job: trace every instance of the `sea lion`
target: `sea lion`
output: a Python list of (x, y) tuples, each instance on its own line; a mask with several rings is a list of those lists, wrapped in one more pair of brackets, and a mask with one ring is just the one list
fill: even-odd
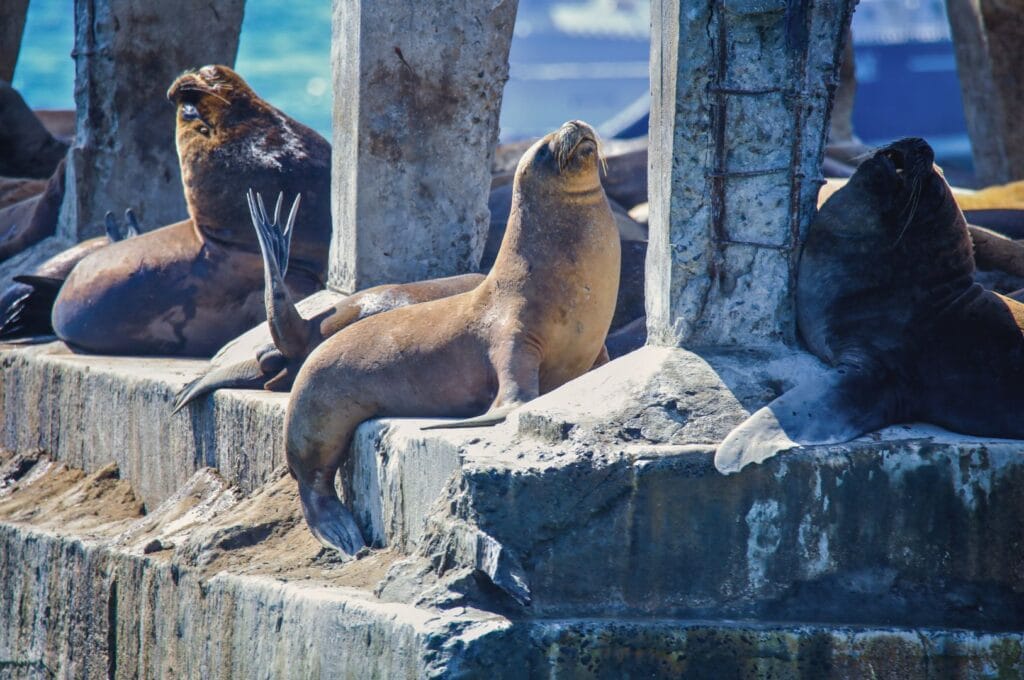
[(268, 216), (261, 198), (248, 196), (254, 226), (260, 236), (264, 262), (267, 322), (258, 325), (227, 344), (211, 359), (210, 366), (203, 375), (183, 387), (176, 396), (173, 411), (177, 411), (201, 396), (222, 388), (265, 389), (275, 391), (288, 391), (305, 358), (325, 339), (358, 320), (393, 309), (449, 296), (471, 290), (485, 278), (480, 274), (467, 274), (413, 283), (381, 285), (338, 299), (338, 294), (322, 291), (294, 305), (286, 288), (280, 285), (281, 276), (286, 272), (292, 227), (298, 207), (297, 197), (284, 228), (279, 227), (280, 197), (272, 219)]
[(0, 210), (9, 206), (39, 195), (45, 190), (48, 180), (24, 178), (6, 178), (0, 177)]
[(50, 177), (67, 152), (69, 145), (54, 138), (16, 90), (8, 82), (0, 80), (0, 176), (44, 179)]
[(796, 446), (843, 442), (889, 424), (923, 420), (967, 435), (1024, 438), (1024, 305), (975, 284), (971, 239), (962, 213), (942, 175), (933, 166), (933, 151), (922, 139), (905, 139), (878, 150), (820, 210), (811, 226), (799, 265), (796, 296), (798, 328), (810, 351), (833, 368), (822, 378), (804, 381), (758, 411), (728, 435), (715, 454), (715, 466), (727, 474)]
[(604, 353), (604, 340), (614, 311), (619, 267), (619, 235), (600, 182), (597, 137), (590, 125), (573, 120), (534, 144), (520, 160), (515, 177), (515, 200), (498, 258), (483, 282), (469, 292), (382, 313), (355, 323), (327, 339), (310, 355), (296, 377), (284, 424), (287, 465), (297, 480), (304, 514), (312, 533), (323, 543), (351, 556), (364, 544), (359, 528), (336, 494), (335, 477), (347, 454), (353, 431), (361, 421), (378, 416), (469, 416), (491, 408), (482, 416), (444, 426), (471, 426), (497, 423), (516, 407), (586, 372)]
[(126, 212), (126, 225), (120, 226), (110, 211), (106, 216), (106, 235), (85, 240), (45, 261), (29, 274), (19, 274), (12, 278), (13, 283), (0, 295), (0, 341), (6, 341), (30, 339), (34, 341), (51, 339), (54, 335), (51, 318), (53, 303), (66, 278), (77, 264), (88, 255), (117, 241), (138, 236), (141, 231), (133, 212), (129, 208)]
[(167, 97), (177, 105), (177, 143), (189, 219), (104, 248), (82, 260), (67, 279), (53, 306), (53, 326), (58, 336), (75, 349), (98, 353), (211, 356), (219, 347), (265, 318), (262, 300), (262, 260), (242, 197), (248, 188), (303, 193), (306, 209), (296, 225), (290, 255), (287, 284), (301, 298), (324, 286), (331, 226), (329, 202), (330, 148), (325, 139), (259, 98), (237, 73), (227, 67), (212, 65), (182, 75), (171, 85)]
[(59, 214), (65, 191), (65, 163), (62, 159), (41, 193), (23, 200), (0, 210), (0, 263), (45, 238), (54, 234), (56, 230)]

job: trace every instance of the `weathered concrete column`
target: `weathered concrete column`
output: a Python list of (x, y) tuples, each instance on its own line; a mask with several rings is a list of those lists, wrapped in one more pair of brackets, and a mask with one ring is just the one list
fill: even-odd
[(175, 145), (175, 110), (165, 97), (170, 84), (182, 71), (211, 63), (234, 65), (245, 0), (159, 2), (154, 0), (75, 0), (75, 88), (77, 136), (69, 157), (67, 190), (57, 233), (74, 241), (103, 232), (103, 216), (108, 209), (118, 213), (131, 206), (147, 229), (185, 218), (186, 213)]
[(959, 77), (976, 173), (979, 181), (984, 184), (1001, 183), (1024, 178), (1024, 129), (1021, 125), (1021, 112), (1024, 107), (1024, 79), (1021, 74), (1024, 63), (1024, 0), (947, 0), (947, 10), (954, 42)]
[(0, 79), (11, 83), (20, 49), (28, 7), (28, 0), (4, 0), (0, 5)]
[(653, 0), (652, 9), (651, 82), (650, 228), (646, 292), (650, 342), (690, 347), (767, 346), (793, 343), (796, 337), (793, 298), (798, 245), (814, 211), (832, 96), (837, 82), (839, 58), (852, 11), (852, 0), (820, 0), (814, 3), (779, 0)]
[(332, 179), (334, 233), (329, 280), (332, 288), (346, 292), (385, 282), (402, 282), (467, 272), (477, 267), (486, 238), (488, 219), (489, 163), (496, 142), (503, 87), (508, 75), (508, 55), (518, 0), (442, 0), (432, 3), (413, 3), (402, 0), (334, 0), (332, 61), (334, 76), (333, 172)]

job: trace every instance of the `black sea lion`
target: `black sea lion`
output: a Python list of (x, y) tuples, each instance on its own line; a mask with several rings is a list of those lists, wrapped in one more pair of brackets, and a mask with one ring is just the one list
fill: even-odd
[(498, 423), (510, 410), (586, 372), (605, 353), (603, 344), (614, 311), (619, 267), (619, 235), (599, 179), (597, 137), (590, 126), (573, 120), (533, 145), (521, 159), (515, 175), (515, 199), (500, 254), (486, 279), (472, 291), (379, 314), (355, 323), (327, 339), (309, 356), (296, 378), (286, 417), (285, 444), (289, 468), (298, 481), (303, 510), (310, 528), (320, 541), (350, 555), (365, 544), (358, 528), (335, 492), (335, 477), (347, 454), (353, 431), (361, 421), (378, 416), (468, 416), (490, 410), (467, 424)]
[(1024, 305), (982, 288), (973, 279), (972, 243), (962, 214), (947, 183), (933, 165), (933, 150), (921, 139), (905, 139), (880, 150), (860, 166), (847, 185), (828, 200), (813, 220), (799, 265), (796, 299), (799, 331), (810, 350), (833, 368), (821, 379), (804, 381), (758, 411), (729, 434), (716, 453), (715, 467), (728, 474), (797, 445), (840, 443), (895, 422), (926, 421), (967, 435), (1024, 438)]
[(264, 260), (267, 322), (257, 326), (225, 345), (213, 358), (207, 372), (181, 389), (175, 397), (174, 412), (201, 396), (222, 388), (266, 389), (276, 391), (288, 390), (304, 360), (325, 339), (358, 320), (393, 309), (462, 293), (475, 288), (485, 277), (480, 274), (469, 274), (404, 284), (392, 284), (377, 286), (340, 299), (324, 290), (294, 305), (286, 288), (279, 283), (287, 268), (291, 232), (298, 205), (297, 197), (284, 228), (279, 227), (280, 197), (272, 220), (267, 214), (261, 199), (254, 199), (250, 191), (249, 200), (253, 223), (260, 237)]
[(207, 66), (177, 78), (167, 95), (177, 106), (177, 146), (190, 219), (105, 248), (79, 262), (62, 288), (53, 307), (53, 324), (58, 336), (76, 349), (99, 353), (210, 356), (226, 342), (264, 319), (262, 260), (246, 207), (240, 199), (251, 185), (261, 191), (303, 192), (305, 209), (295, 228), (287, 279), (291, 291), (302, 298), (322, 287), (325, 276), (331, 224), (329, 204), (330, 148), (325, 139), (259, 98), (235, 72), (225, 66)]

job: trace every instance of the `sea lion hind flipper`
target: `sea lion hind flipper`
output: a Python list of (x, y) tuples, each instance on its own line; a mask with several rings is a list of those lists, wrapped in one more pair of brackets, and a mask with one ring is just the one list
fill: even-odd
[(210, 371), (188, 383), (177, 392), (174, 399), (172, 413), (176, 413), (188, 404), (202, 396), (223, 388), (259, 389), (267, 378), (256, 361), (252, 360), (234, 364)]
[(366, 544), (352, 514), (341, 502), (335, 494), (319, 494), (310, 486), (300, 482), (298, 486), (301, 505), (308, 527), (313, 534), (323, 545), (336, 550), (348, 557), (354, 556)]
[(723, 474), (732, 474), (752, 463), (760, 463), (780, 453), (802, 445), (833, 444), (847, 441), (892, 422), (889, 396), (884, 389), (883, 379), (866, 371), (848, 367), (832, 369), (822, 376), (805, 380), (753, 414), (730, 432), (716, 451), (714, 462), (716, 469)]
[(13, 282), (29, 287), (9, 301), (6, 308), (0, 310), (0, 340), (10, 340), (36, 336), (49, 338), (54, 335), (51, 319), (51, 310), (64, 280), (50, 277), (25, 274), (12, 277)]
[(278, 225), (282, 197), (279, 196), (273, 222), (269, 217), (260, 195), (250, 189), (246, 196), (253, 224), (256, 231), (263, 258), (265, 278), (265, 303), (268, 322), (274, 343), (284, 356), (290, 359), (302, 359), (308, 352), (310, 330), (307, 323), (298, 312), (284, 280), (288, 264), (292, 231), (302, 195), (296, 195), (284, 229)]

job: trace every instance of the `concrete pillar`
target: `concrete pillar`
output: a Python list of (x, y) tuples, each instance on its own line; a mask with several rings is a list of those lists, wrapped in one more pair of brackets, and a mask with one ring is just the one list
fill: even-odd
[(796, 337), (793, 297), (799, 244), (814, 211), (831, 102), (838, 78), (838, 64), (853, 5), (852, 0), (656, 0), (652, 2), (650, 166), (650, 232), (646, 279), (646, 301), (651, 344), (708, 347), (791, 345)]
[(1024, 179), (1024, 127), (1021, 122), (1024, 105), (1024, 0), (947, 0), (947, 10), (953, 37), (969, 135), (971, 142), (976, 175), (982, 184), (992, 184)]
[(332, 199), (334, 228), (329, 286), (344, 293), (385, 282), (402, 282), (467, 272), (476, 268), (486, 240), (488, 221), (489, 164), (497, 138), (503, 86), (508, 76), (508, 55), (518, 0), (440, 0), (428, 3), (399, 0), (334, 0), (332, 55), (334, 86)]
[(11, 83), (20, 49), (28, 7), (28, 0), (3, 0), (0, 4), (0, 79)]
[(165, 96), (170, 84), (182, 71), (212, 63), (234, 65), (245, 0), (182, 0), (170, 3), (153, 0), (75, 0), (75, 63), (76, 139), (69, 154), (67, 189), (57, 233), (74, 241), (103, 233), (103, 217), (107, 209), (119, 213), (132, 206), (146, 229), (183, 219), (186, 212), (175, 145), (175, 110)]

